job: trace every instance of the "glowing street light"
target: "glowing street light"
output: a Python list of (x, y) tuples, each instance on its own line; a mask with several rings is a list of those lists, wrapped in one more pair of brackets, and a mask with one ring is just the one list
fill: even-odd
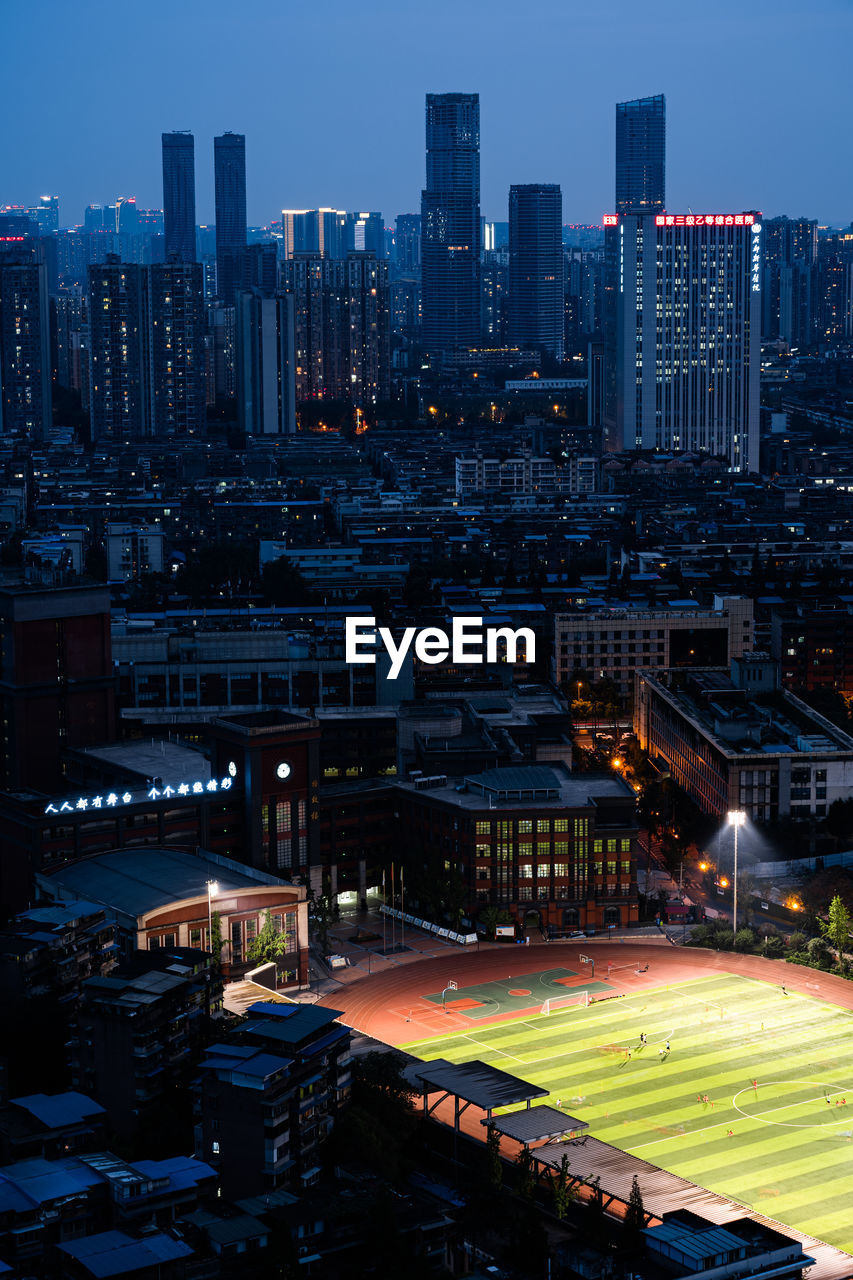
[(209, 880), (206, 882), (208, 895), (208, 922), (209, 926), (208, 933), (208, 949), (212, 951), (212, 904), (213, 898), (219, 893), (219, 883), (215, 880)]
[(727, 820), (734, 830), (734, 855), (733, 878), (733, 933), (737, 933), (737, 883), (738, 829), (747, 822), (747, 814), (742, 810), (732, 810), (727, 813)]

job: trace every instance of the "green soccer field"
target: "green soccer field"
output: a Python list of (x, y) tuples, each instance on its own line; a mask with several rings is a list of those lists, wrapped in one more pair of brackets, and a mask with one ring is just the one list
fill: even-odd
[(732, 975), (715, 975), (630, 996), (486, 1026), (405, 1044), (407, 1050), (426, 1060), (442, 1057), (455, 1062), (476, 1058), (550, 1090), (550, 1103), (589, 1123), (591, 1135), (842, 1249), (853, 1252), (853, 1013), (761, 982)]

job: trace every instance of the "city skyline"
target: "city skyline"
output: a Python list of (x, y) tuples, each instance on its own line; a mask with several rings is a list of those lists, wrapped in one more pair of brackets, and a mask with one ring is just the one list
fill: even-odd
[[(60, 224), (80, 223), (85, 205), (134, 194), (140, 207), (161, 207), (159, 134), (185, 128), (195, 134), (198, 220), (213, 222), (213, 137), (229, 129), (246, 135), (249, 224), (267, 224), (281, 209), (325, 206), (382, 210), (387, 225), (399, 213), (416, 212), (423, 183), (423, 103), (425, 92), (479, 92), (482, 118), (482, 211), (488, 219), (504, 220), (511, 183), (560, 182), (567, 221), (594, 223), (613, 208), (613, 103), (663, 92), (668, 104), (668, 208), (761, 208), (766, 216), (807, 214), (828, 225), (847, 225), (853, 215), (853, 179), (838, 167), (835, 121), (849, 114), (850, 96), (843, 65), (846, 31), (853, 37), (853, 15), (843, 0), (823, 0), (804, 27), (798, 7), (760, 2), (745, 13), (724, 0), (711, 27), (667, 2), (640, 16), (621, 0), (609, 6), (607, 28), (591, 16), (568, 14), (552, 0), (537, 0), (523, 29), (508, 28), (509, 6), (490, 5), (486, 23), (477, 4), (455, 18), (452, 44), (441, 20), (414, 35), (412, 19), (378, 3), (366, 25), (335, 1), (327, 27), (303, 12), (266, 20), (264, 42), (256, 41), (252, 28), (228, 17), (218, 0), (170, 12), (170, 41), (158, 40), (157, 1), (144, 28), (126, 33), (137, 53), (132, 64), (97, 53), (122, 37), (113, 23), (101, 28), (49, 2), (55, 20), (34, 26), (35, 13), (16, 12), (7, 19), (4, 77), (8, 95), (25, 94), (24, 61), (12, 66), (14, 51), (40, 43), (44, 75), (57, 74), (77, 50), (98, 61), (98, 94), (91, 93), (85, 76), (65, 80), (62, 113), (36, 97), (2, 147), (3, 202), (29, 204), (46, 192), (60, 194)], [(276, 80), (280, 42), (322, 39), (325, 64), (319, 96), (310, 60), (294, 62), (284, 84)], [(345, 61), (371, 51), (381, 33), (383, 76), (357, 78), (341, 74)], [(87, 136), (100, 138), (90, 163), (80, 147)], [(100, 0), (88, 0), (81, 17), (101, 11)], [(275, 84), (275, 113), (263, 86)], [(204, 86), (217, 80), (216, 105)], [(184, 54), (187, 44), (196, 51), (188, 70)], [(122, 107), (105, 117), (106, 100)], [(730, 40), (736, 14), (738, 40)]]

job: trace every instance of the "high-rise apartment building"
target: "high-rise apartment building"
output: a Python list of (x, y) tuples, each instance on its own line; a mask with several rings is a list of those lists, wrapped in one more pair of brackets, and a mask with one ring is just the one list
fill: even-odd
[(175, 261), (146, 267), (145, 320), (150, 362), (149, 411), (150, 430), (156, 435), (173, 435), (179, 438), (202, 431), (205, 424), (205, 316), (202, 286), (202, 269), (199, 264)]
[(502, 348), (508, 345), (508, 335), (509, 253), (504, 250), (486, 250), (482, 256), (480, 272), (481, 296), (481, 341), (486, 348)]
[(559, 185), (552, 184), (511, 185), (509, 199), (509, 340), (511, 345), (527, 349), (538, 348), (556, 360), (562, 361), (564, 348), (563, 252), (562, 243), (562, 197)]
[(639, 215), (662, 212), (665, 206), (665, 157), (666, 111), (664, 94), (616, 104), (616, 181), (615, 206), (617, 213)]
[(84, 586), (46, 586), (23, 582), (0, 587), (0, 631), (3, 661), (0, 673), (0, 785), (5, 789), (34, 789), (51, 793), (63, 782), (62, 754), (65, 749), (112, 741), (115, 730), (114, 675), (111, 656), (110, 599), (108, 587)]
[(297, 254), (308, 254), (334, 259), (341, 259), (346, 253), (347, 220), (349, 216), (345, 211), (328, 208), (311, 210), (282, 210), (283, 254), (284, 259), (291, 259)]
[(816, 221), (779, 217), (765, 220), (763, 226), (764, 254), (762, 288), (762, 336), (769, 340), (782, 339), (792, 345), (806, 345), (812, 341), (816, 312), (816, 267), (818, 246)]
[(196, 259), (195, 207), (194, 139), (191, 132), (162, 133), (162, 152), (165, 252), (166, 263), (171, 259), (185, 263), (194, 263)]
[(385, 230), (381, 212), (351, 212), (346, 215), (344, 242), (345, 252), (366, 252), (372, 254), (379, 260), (385, 259)]
[(419, 272), (421, 267), (421, 214), (402, 214), (397, 216), (395, 224), (395, 268), (404, 274)]
[(283, 283), (295, 302), (296, 401), (316, 399), (351, 399), (355, 407), (363, 407), (388, 398), (390, 391), (390, 314), (387, 265), (368, 254), (352, 254), (342, 261), (302, 254), (283, 266)]
[(38, 224), (41, 233), (45, 234), (59, 230), (59, 197), (55, 195), (45, 195), (40, 197), (36, 206), (30, 211), (30, 215)]
[(739, 214), (607, 216), (608, 256), (612, 271), (612, 310), (606, 336), (609, 385), (605, 389), (605, 423), (609, 448), (687, 450), (725, 457), (733, 470), (758, 470), (760, 337), (762, 254), (760, 213)]
[(49, 309), (47, 268), (38, 242), (10, 227), (13, 219), (2, 219), (6, 226), (0, 233), (0, 435), (19, 433), (40, 439), (51, 426), (52, 412)]
[(122, 263), (117, 255), (108, 255), (106, 262), (89, 268), (88, 314), (90, 318), (89, 389), (93, 440), (109, 439), (126, 440), (152, 435), (173, 435), (179, 438), (202, 431), (205, 423), (206, 395), (205, 317), (200, 264), (174, 262), (144, 266)]
[(242, 258), (242, 273), (239, 288), (245, 290), (259, 288), (269, 297), (276, 291), (278, 276), (277, 246), (275, 242), (262, 242), (249, 245), (245, 249)]
[(820, 341), (836, 341), (850, 339), (853, 335), (853, 229), (845, 232), (824, 236), (820, 242), (817, 269), (817, 284), (819, 295), (817, 306), (817, 335)]
[(214, 138), (217, 295), (228, 305), (233, 305), (242, 274), (242, 255), (247, 242), (245, 138), (242, 134), (226, 133)]
[(120, 197), (116, 200), (115, 209), (115, 229), (116, 233), (129, 236), (139, 234), (139, 216), (135, 197)]
[(426, 95), (426, 186), (422, 193), (422, 287), (423, 341), (426, 351), (432, 355), (478, 344), (480, 334), (480, 219), (479, 94), (450, 93)]
[(81, 386), (81, 371), (79, 365), (82, 346), (81, 337), (84, 330), (88, 333), (88, 294), (83, 289), (75, 288), (58, 294), (50, 299), (51, 315), (51, 358), (54, 380), (59, 386), (80, 391)]
[(108, 439), (118, 441), (138, 439), (145, 433), (145, 336), (143, 322), (143, 267), (122, 263), (117, 255), (110, 254), (105, 264), (89, 266), (90, 366), (90, 399), (91, 437), (94, 442)]
[(294, 299), (292, 294), (266, 295), (260, 288), (237, 293), (236, 320), (236, 378), (240, 429), (247, 434), (270, 436), (296, 432), (296, 388), (294, 350)]

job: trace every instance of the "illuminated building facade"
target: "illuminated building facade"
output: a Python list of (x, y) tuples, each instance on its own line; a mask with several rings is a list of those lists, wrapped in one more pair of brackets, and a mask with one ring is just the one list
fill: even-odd
[(150, 347), (150, 423), (153, 434), (184, 437), (204, 430), (206, 407), (205, 370), (205, 314), (202, 287), (202, 267), (194, 262), (174, 261), (146, 268), (147, 339)]
[(430, 354), (478, 345), (480, 335), (480, 159), (479, 155), (480, 119), (478, 94), (452, 93), (426, 96), (426, 186), (422, 194), (422, 283), (423, 345)]
[(352, 253), (343, 261), (301, 254), (283, 265), (282, 281), (294, 302), (296, 402), (314, 399), (348, 399), (358, 408), (389, 398), (390, 390), (390, 312), (387, 263), (368, 254)]
[(34, 239), (22, 233), (13, 223), (24, 223), (23, 219), (3, 219), (0, 223), (0, 434), (21, 433), (39, 440), (52, 425), (52, 408), (47, 267)]
[(762, 233), (760, 213), (691, 215), (608, 215), (604, 218), (611, 290), (606, 338), (608, 371), (605, 392), (605, 423), (608, 448), (689, 451), (725, 457), (732, 471), (758, 470)]
[(123, 264), (117, 255), (109, 254), (104, 264), (89, 266), (90, 366), (90, 400), (92, 441), (137, 439), (145, 433), (143, 325), (142, 321), (143, 269), (135, 264)]
[(636, 823), (633, 792), (621, 778), (570, 773), (562, 763), (493, 768), (459, 777), (440, 776), (395, 784), (395, 803), (407, 834), (408, 866), (419, 866), (424, 876), (441, 875), (449, 858), (460, 874), (466, 914), (473, 915), (490, 905), (507, 910), (519, 925), (533, 924), (554, 929), (596, 929), (636, 923), (638, 907), (636, 876)]

